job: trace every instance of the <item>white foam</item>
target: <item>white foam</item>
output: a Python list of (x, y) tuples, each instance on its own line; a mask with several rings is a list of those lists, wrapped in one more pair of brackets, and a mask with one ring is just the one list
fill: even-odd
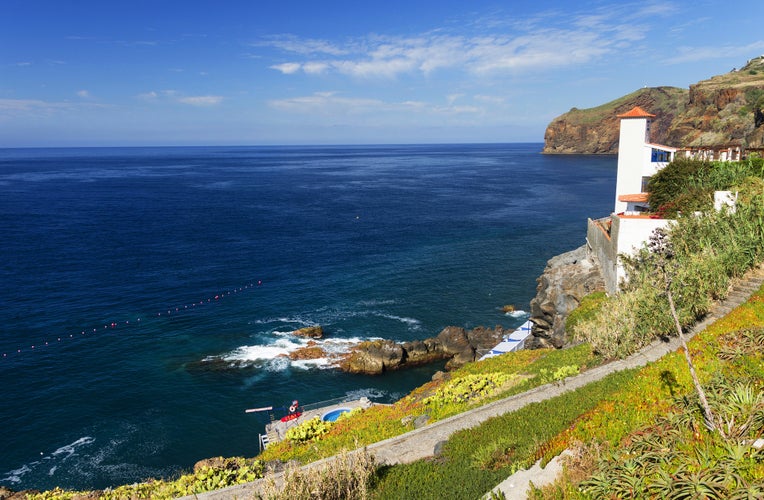
[(518, 318), (527, 317), (528, 315), (529, 314), (525, 311), (521, 310), (514, 310), (516, 311), (507, 312), (506, 315), (514, 318)]
[(53, 475), (57, 469), (59, 464), (65, 461), (71, 457), (77, 455), (77, 450), (82, 447), (91, 444), (96, 441), (94, 437), (86, 436), (76, 440), (72, 443), (63, 446), (48, 455), (41, 454), (41, 459), (32, 461), (6, 473), (0, 482), (8, 482), (14, 484), (20, 483), (24, 475), (34, 471), (39, 466), (45, 462), (55, 461), (56, 465), (52, 465), (48, 472), (48, 475)]
[(65, 460), (69, 458), (76, 453), (77, 449), (82, 446), (90, 444), (95, 442), (95, 438), (89, 436), (85, 436), (68, 445), (63, 446), (54, 451), (50, 456), (58, 458), (61, 455), (65, 455), (61, 460)]
[(7, 472), (5, 477), (0, 480), (0, 482), (9, 482), (13, 484), (20, 483), (23, 476), (27, 473), (32, 471), (32, 467), (41, 463), (38, 461), (23, 465), (20, 468)]
[[(281, 371), (291, 367), (302, 369), (317, 368), (329, 368), (336, 365), (340, 356), (348, 351), (355, 345), (370, 338), (364, 339), (357, 337), (338, 339), (309, 339), (290, 336), (280, 336), (271, 343), (266, 345), (249, 345), (241, 346), (226, 354), (219, 356), (205, 358), (204, 361), (211, 361), (221, 359), (234, 365), (259, 366), (269, 371)], [(320, 358), (300, 360), (290, 360), (289, 355), (300, 349), (315, 345), (328, 355)]]

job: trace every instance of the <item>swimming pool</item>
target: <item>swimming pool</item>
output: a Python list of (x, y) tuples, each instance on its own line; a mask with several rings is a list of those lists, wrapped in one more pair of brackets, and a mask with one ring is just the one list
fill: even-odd
[(327, 422), (335, 422), (341, 414), (346, 413), (351, 411), (351, 408), (338, 408), (328, 412), (322, 415), (321, 420)]

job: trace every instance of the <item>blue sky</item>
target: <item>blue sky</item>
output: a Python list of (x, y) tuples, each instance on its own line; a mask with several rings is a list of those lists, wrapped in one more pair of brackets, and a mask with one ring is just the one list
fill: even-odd
[(764, 2), (754, 1), (538, 1), (291, 1), (0, 0), (0, 147), (53, 146), (440, 143), (459, 142), (542, 142), (546, 124), (572, 107), (584, 108), (600, 105), (645, 86), (687, 86), (698, 81), (731, 70), (764, 53)]

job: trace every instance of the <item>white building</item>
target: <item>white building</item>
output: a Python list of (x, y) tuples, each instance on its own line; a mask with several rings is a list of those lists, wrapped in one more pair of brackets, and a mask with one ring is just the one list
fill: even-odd
[(651, 121), (656, 116), (648, 113), (636, 105), (632, 110), (618, 116), (620, 120), (619, 149), (614, 214), (641, 212), (647, 210), (647, 183), (649, 178), (672, 161), (677, 150), (673, 147), (650, 143), (650, 131)]
[[(618, 293), (620, 283), (626, 278), (621, 256), (632, 255), (643, 246), (655, 229), (669, 225), (674, 219), (663, 219), (649, 212), (647, 186), (649, 179), (674, 159), (678, 149), (650, 142), (650, 127), (653, 115), (636, 106), (628, 112), (618, 115), (620, 121), (619, 148), (614, 212), (610, 216), (596, 220), (589, 219), (587, 233), (587, 249), (598, 258), (608, 294)], [(716, 191), (715, 196), (715, 206), (718, 211), (726, 206), (734, 210), (738, 194), (727, 191)], [(712, 158), (730, 160), (741, 159), (740, 151), (729, 150), (724, 154), (713, 153)], [(687, 157), (706, 159), (703, 155), (688, 154), (683, 150)], [(709, 151), (719, 151), (719, 148), (708, 148)]]

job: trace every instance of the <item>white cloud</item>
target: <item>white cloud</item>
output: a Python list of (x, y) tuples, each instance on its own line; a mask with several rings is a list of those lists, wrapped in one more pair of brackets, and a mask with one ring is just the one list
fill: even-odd
[(379, 99), (361, 98), (353, 98), (343, 97), (334, 92), (317, 92), (311, 95), (269, 101), (269, 105), (280, 110), (299, 113), (318, 114), (358, 114), (367, 113), (373, 111), (378, 111), (386, 107), (385, 103)]
[(270, 46), (284, 51), (303, 55), (318, 54), (324, 54), (338, 56), (348, 53), (348, 49), (339, 47), (326, 40), (304, 38), (300, 38), (294, 35), (287, 34), (285, 35), (278, 35), (265, 38), (262, 42), (254, 44), (256, 46)]
[(84, 90), (84, 89), (77, 92), (77, 96), (83, 99), (89, 99), (91, 96), (88, 90)]
[(685, 47), (677, 47), (675, 56), (664, 59), (667, 64), (673, 64), (702, 61), (702, 60), (740, 58), (744, 58), (748, 56), (752, 53), (764, 53), (764, 41), (759, 41), (741, 46), (732, 46), (728, 45), (724, 46)]
[(276, 69), (284, 74), (292, 74), (297, 72), (302, 69), (302, 64), (298, 63), (285, 63), (271, 66), (272, 69)]
[(154, 101), (158, 99), (159, 98), (159, 94), (158, 93), (154, 91), (149, 91), (151, 92), (142, 93), (135, 96), (139, 99), (147, 101)]
[(67, 103), (57, 103), (31, 99), (0, 99), (0, 111), (9, 113), (16, 112), (30, 112), (41, 111), (45, 112), (56, 111), (69, 108), (72, 106)]
[(209, 95), (203, 96), (196, 96), (182, 97), (177, 99), (178, 102), (189, 105), (203, 107), (216, 105), (223, 101), (223, 96)]
[(200, 107), (213, 106), (219, 104), (224, 100), (224, 96), (214, 95), (190, 96), (186, 96), (175, 90), (162, 90), (160, 91), (151, 91), (139, 94), (135, 97), (141, 100), (148, 102), (158, 102), (167, 101)]
[(520, 23), (497, 23), (471, 36), (436, 30), (412, 36), (395, 36), (371, 35), (347, 41), (341, 46), (321, 40), (300, 38), (294, 35), (284, 35), (267, 38), (262, 44), (299, 56), (304, 59), (270, 66), (284, 74), (313, 74), (333, 72), (359, 78), (394, 78), (405, 73), (427, 75), (440, 70), (464, 71), (475, 74), (518, 72), (537, 69), (552, 70), (595, 61), (605, 56), (618, 54), (641, 41), (654, 26), (656, 17), (671, 14), (671, 6), (655, 3), (639, 9), (634, 6), (573, 13), (550, 14)]

